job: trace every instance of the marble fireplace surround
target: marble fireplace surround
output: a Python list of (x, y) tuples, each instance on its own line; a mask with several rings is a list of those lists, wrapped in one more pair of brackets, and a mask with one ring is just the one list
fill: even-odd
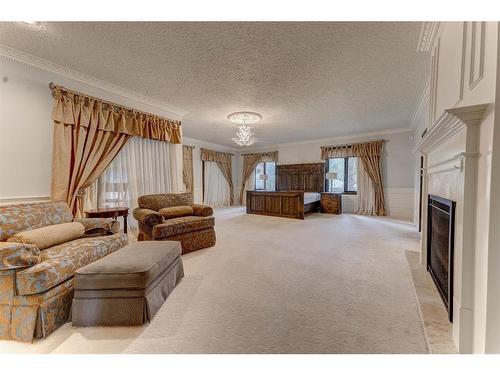
[(423, 179), (422, 190), (423, 195), (422, 210), (421, 262), (425, 267), (427, 263), (427, 200), (428, 194), (440, 196), (456, 202), (455, 223), (453, 317), (453, 339), (460, 353), (472, 353), (473, 333), (474, 301), (475, 239), (477, 167), (477, 158), (479, 154), (479, 127), (488, 104), (446, 109), (415, 148), (424, 157)]

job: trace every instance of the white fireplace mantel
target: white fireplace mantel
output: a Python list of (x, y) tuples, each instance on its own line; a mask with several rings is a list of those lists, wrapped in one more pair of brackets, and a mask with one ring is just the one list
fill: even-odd
[(427, 265), (427, 210), (428, 194), (439, 195), (456, 202), (455, 220), (453, 294), (453, 338), (460, 353), (472, 353), (473, 338), (475, 263), (475, 245), (477, 174), (477, 158), (479, 154), (479, 126), (489, 104), (476, 105), (445, 110), (418, 144), (415, 151), (424, 156), (422, 192), (422, 215), (421, 260), (422, 264)]
[(489, 104), (481, 104), (477, 105), (454, 108), (445, 110), (443, 114), (439, 118), (433, 125), (422, 140), (416, 145), (416, 150), (424, 154), (427, 154), (443, 143), (457, 134), (466, 126), (475, 126), (479, 124)]

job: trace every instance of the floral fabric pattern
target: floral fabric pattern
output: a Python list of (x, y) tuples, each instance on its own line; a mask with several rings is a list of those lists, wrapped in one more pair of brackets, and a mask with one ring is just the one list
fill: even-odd
[(186, 233), (181, 234), (166, 238), (162, 238), (161, 240), (180, 241), (182, 246), (182, 254), (184, 254), (197, 250), (213, 246), (216, 244), (216, 236), (214, 227), (204, 230)]
[(82, 238), (49, 248), (41, 253), (41, 262), (27, 269), (17, 273), (16, 284), (18, 294), (23, 295), (37, 294), (47, 290), (60, 283), (72, 277), (75, 271), (81, 267), (97, 260), (112, 252), (113, 252), (126, 245), (128, 241), (126, 234), (116, 234), (111, 236), (87, 238)]
[[(134, 217), (139, 221), (139, 232), (138, 241), (151, 240), (165, 240), (180, 241), (182, 245), (182, 253), (184, 254), (188, 252), (208, 247), (214, 246), (216, 242), (216, 237), (214, 228), (215, 224), (215, 220), (213, 216), (213, 210), (211, 207), (192, 203), (192, 197), (190, 193), (182, 193), (178, 194), (157, 194), (141, 196), (138, 200), (139, 208), (134, 209)], [(163, 208), (178, 207), (181, 206), (189, 206), (193, 208), (193, 216), (187, 216), (174, 218), (163, 220), (162, 215), (158, 211)], [(146, 220), (147, 216), (155, 220)]]
[(60, 202), (46, 202), (31, 204), (20, 204), (0, 207), (0, 241), (6, 241), (8, 237), (12, 236), (19, 232), (39, 228), (44, 226), (72, 222), (73, 216), (66, 202), (58, 201)]
[[(69, 317), (73, 296), (73, 276), (75, 270), (125, 246), (128, 242), (127, 236), (119, 231), (119, 223), (113, 219), (78, 219), (90, 232), (101, 228), (116, 233), (106, 236), (88, 238), (84, 237), (39, 251), (37, 255), (31, 249), (16, 259), (17, 264), (23, 263), (24, 267), (13, 270), (15, 252), (11, 246), (18, 246), (22, 244), (4, 242), (7, 238), (20, 232), (57, 224), (73, 222), (73, 217), (66, 202), (45, 202), (33, 204), (24, 204), (0, 207), (0, 249), (4, 249), (0, 263), (0, 339), (11, 339), (23, 341), (31, 341), (35, 338), (45, 337), (67, 321)], [(33, 266), (28, 263), (36, 261)]]
[(120, 228), (120, 224), (117, 219), (109, 218), (75, 218), (74, 222), (79, 222), (83, 224), (85, 228), (85, 232), (84, 236), (89, 237), (97, 236), (102, 235), (106, 235), (119, 233)]
[(133, 216), (139, 223), (143, 223), (147, 225), (153, 226), (157, 224), (159, 224), (163, 222), (163, 217), (159, 212), (145, 208), (135, 208), (133, 211)]
[(159, 239), (185, 233), (206, 229), (215, 226), (215, 219), (212, 217), (203, 217), (187, 216), (189, 217), (184, 217), (169, 219), (164, 222), (153, 227), (153, 239)]
[(54, 331), (68, 320), (70, 314), (71, 304), (73, 296), (72, 279), (65, 282), (45, 293), (34, 296), (14, 296), (11, 304), (0, 304), (0, 339), (13, 339), (21, 341), (31, 341), (35, 338), (40, 338), (45, 337)]
[(32, 244), (10, 243), (0, 242), (0, 270), (7, 269), (12, 269), (25, 268), (34, 265), (40, 261), (40, 252), (39, 248)]
[(191, 205), (192, 198), (190, 193), (180, 193), (176, 194), (159, 194), (145, 195), (138, 198), (138, 203), (140, 208), (146, 208), (151, 210), (158, 211), (162, 208), (166, 207), (183, 206), (187, 206)]
[(211, 216), (213, 215), (213, 211), (212, 207), (204, 205), (197, 204), (193, 204), (192, 206), (194, 213), (195, 216), (202, 216), (206, 217)]

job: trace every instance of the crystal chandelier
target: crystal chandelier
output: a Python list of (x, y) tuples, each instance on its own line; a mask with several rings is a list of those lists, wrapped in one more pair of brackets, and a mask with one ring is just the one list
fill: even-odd
[(256, 140), (254, 136), (254, 134), (249, 126), (245, 125), (240, 125), (239, 129), (238, 130), (232, 140), (240, 146), (249, 146), (253, 144)]
[(260, 114), (253, 112), (243, 111), (229, 114), (228, 119), (232, 122), (240, 125), (238, 130), (232, 140), (240, 146), (249, 146), (256, 142), (253, 131), (251, 129), (248, 125), (253, 124), (261, 120), (262, 116)]

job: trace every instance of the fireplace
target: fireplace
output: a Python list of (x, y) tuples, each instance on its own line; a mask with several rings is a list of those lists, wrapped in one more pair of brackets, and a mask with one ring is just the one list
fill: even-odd
[(431, 275), (435, 283), (448, 312), (449, 321), (452, 322), (453, 318), (453, 264), (454, 242), (454, 226), (455, 202), (438, 196), (428, 195), (428, 202), (427, 253), (427, 269)]

